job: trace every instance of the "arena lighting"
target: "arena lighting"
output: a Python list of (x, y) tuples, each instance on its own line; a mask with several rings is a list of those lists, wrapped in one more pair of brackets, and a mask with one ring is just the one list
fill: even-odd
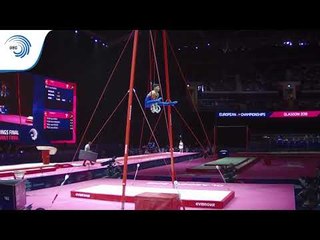
[(98, 40), (97, 39), (94, 40), (97, 44)]
[(76, 35), (78, 32), (76, 29), (75, 31)]

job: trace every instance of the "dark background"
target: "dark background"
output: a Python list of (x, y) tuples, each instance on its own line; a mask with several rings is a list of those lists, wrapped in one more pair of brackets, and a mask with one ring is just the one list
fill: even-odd
[[(62, 31), (53, 31), (47, 36), (42, 55), (38, 64), (31, 72), (77, 83), (78, 107), (78, 140), (83, 132), (97, 103), (101, 93), (131, 31), (79, 31), (77, 35), (74, 30), (72, 31), (60, 30)], [(92, 139), (115, 108), (118, 103), (126, 93), (129, 88), (129, 84), (132, 49), (132, 40), (128, 46), (116, 70), (98, 109), (87, 134), (86, 139)], [(139, 42), (135, 86), (136, 91), (142, 105), (144, 104), (144, 99), (149, 90), (149, 64), (148, 31), (141, 31), (139, 35)], [(125, 100), (98, 138), (96, 142), (111, 143), (123, 143), (124, 141), (127, 105), (127, 100)], [(193, 120), (190, 113), (190, 107), (187, 102), (185, 85), (171, 56), (170, 70), (171, 98), (179, 101), (178, 108), (183, 115), (188, 116), (186, 120)], [(132, 145), (138, 145), (139, 143), (143, 117), (138, 102), (134, 99), (133, 109), (131, 141)], [(157, 138), (159, 142), (166, 145), (167, 139), (165, 122), (163, 115), (158, 128)], [(158, 42), (157, 56), (162, 83), (165, 92), (164, 74), (162, 56), (163, 52), (161, 47)], [(174, 132), (175, 136), (183, 133), (184, 129), (183, 124), (177, 115), (173, 113)], [(109, 48), (102, 46), (101, 42), (95, 43), (94, 39), (103, 39), (95, 36), (110, 37), (114, 41), (108, 42)], [(160, 115), (146, 111), (147, 115), (150, 120), (151, 125), (154, 125)], [(145, 141), (149, 139), (150, 131), (145, 129)]]
[[(277, 61), (281, 64), (294, 64), (298, 62), (317, 62), (320, 55), (319, 41), (320, 37), (320, 31), (313, 29), (303, 30), (299, 29), (279, 30), (169, 30), (168, 35), (187, 80), (193, 81), (196, 75), (216, 72), (217, 77), (224, 71), (234, 72), (245, 69), (248, 62), (253, 63), (257, 69), (268, 63)], [(78, 141), (82, 134), (98, 101), (99, 97), (131, 31), (127, 30), (77, 30), (55, 30), (48, 34), (39, 63), (31, 72), (77, 83), (78, 87)], [(117, 68), (85, 137), (85, 141), (92, 139), (100, 129), (102, 125), (128, 90), (129, 84), (132, 48), (132, 40), (131, 40)], [(205, 143), (205, 137), (201, 129), (200, 123), (192, 109), (191, 103), (186, 93), (186, 88), (172, 54), (169, 49), (169, 66), (171, 90), (171, 99), (179, 101), (177, 107), (201, 141)], [(148, 92), (149, 76), (149, 31), (141, 30), (139, 36), (135, 88), (142, 105), (145, 96)], [(318, 129), (319, 119), (295, 120), (266, 120), (256, 119), (243, 121), (233, 120), (238, 125), (250, 124), (255, 131), (277, 131), (277, 129), (288, 131), (301, 128), (302, 131), (314, 131)], [(123, 144), (125, 132), (127, 101), (124, 101), (114, 116), (101, 133), (96, 142), (103, 143), (116, 143)], [(134, 99), (131, 135), (131, 145), (139, 146), (143, 117), (138, 104)], [(188, 144), (192, 144), (196, 142), (177, 114), (173, 111), (173, 130), (175, 143), (181, 134)], [(280, 48), (273, 46), (285, 39), (304, 39), (312, 44), (305, 48)], [(213, 140), (213, 127), (216, 121), (214, 112), (201, 112), (200, 114), (209, 137)], [(160, 145), (164, 146), (168, 144), (168, 139), (163, 115), (156, 133)], [(159, 40), (160, 34), (158, 31), (157, 42), (157, 57), (162, 84), (164, 89), (164, 74), (162, 45)], [(152, 126), (159, 116), (146, 111)], [(150, 131), (145, 128), (143, 141), (145, 145), (150, 135)], [(223, 122), (219, 120), (218, 124), (236, 124), (233, 122)], [(109, 47), (103, 46), (104, 42)], [(226, 49), (229, 53), (225, 54)]]

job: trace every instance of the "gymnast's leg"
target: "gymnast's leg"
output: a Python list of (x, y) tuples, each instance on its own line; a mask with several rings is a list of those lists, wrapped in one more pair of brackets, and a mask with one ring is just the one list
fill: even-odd
[(157, 104), (160, 106), (170, 106), (168, 105), (173, 106), (179, 102), (175, 101), (171, 101), (173, 102), (169, 101), (171, 102), (158, 102)]
[(145, 108), (149, 108), (154, 104), (161, 102), (162, 98), (161, 97), (156, 99), (146, 98), (145, 101)]

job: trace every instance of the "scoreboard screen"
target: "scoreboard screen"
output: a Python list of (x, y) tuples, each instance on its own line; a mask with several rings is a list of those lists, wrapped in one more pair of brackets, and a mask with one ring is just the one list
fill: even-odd
[(46, 91), (45, 92), (46, 96), (45, 101), (45, 107), (51, 109), (55, 109), (67, 111), (72, 111), (73, 109), (73, 101), (75, 88), (75, 84), (71, 83), (64, 83), (47, 79), (46, 81), (45, 79), (45, 87)]
[(24, 73), (20, 74), (0, 74), (0, 79), (3, 89), (7, 91), (0, 96), (0, 141), (18, 142), (24, 144), (33, 144), (68, 143), (76, 143), (76, 84), (46, 77)]
[(43, 112), (44, 123), (43, 128), (46, 133), (47, 137), (54, 143), (58, 143), (67, 142), (74, 143), (75, 133), (74, 128), (76, 112), (76, 84), (68, 82), (63, 82), (50, 79), (45, 79), (45, 90), (44, 113)]

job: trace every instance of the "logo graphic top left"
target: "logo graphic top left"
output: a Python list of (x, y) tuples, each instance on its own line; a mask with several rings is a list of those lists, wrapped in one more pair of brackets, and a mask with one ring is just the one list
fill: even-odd
[(25, 37), (21, 35), (15, 35), (13, 36), (12, 36), (7, 40), (5, 44), (8, 45), (10, 51), (11, 50), (13, 52), (16, 57), (18, 57), (22, 58), (29, 54), (31, 46), (31, 44), (29, 40)]
[(2, 73), (6, 72), (27, 71), (33, 68), (38, 62), (40, 58), (47, 34), (52, 30), (0, 30), (0, 72)]

